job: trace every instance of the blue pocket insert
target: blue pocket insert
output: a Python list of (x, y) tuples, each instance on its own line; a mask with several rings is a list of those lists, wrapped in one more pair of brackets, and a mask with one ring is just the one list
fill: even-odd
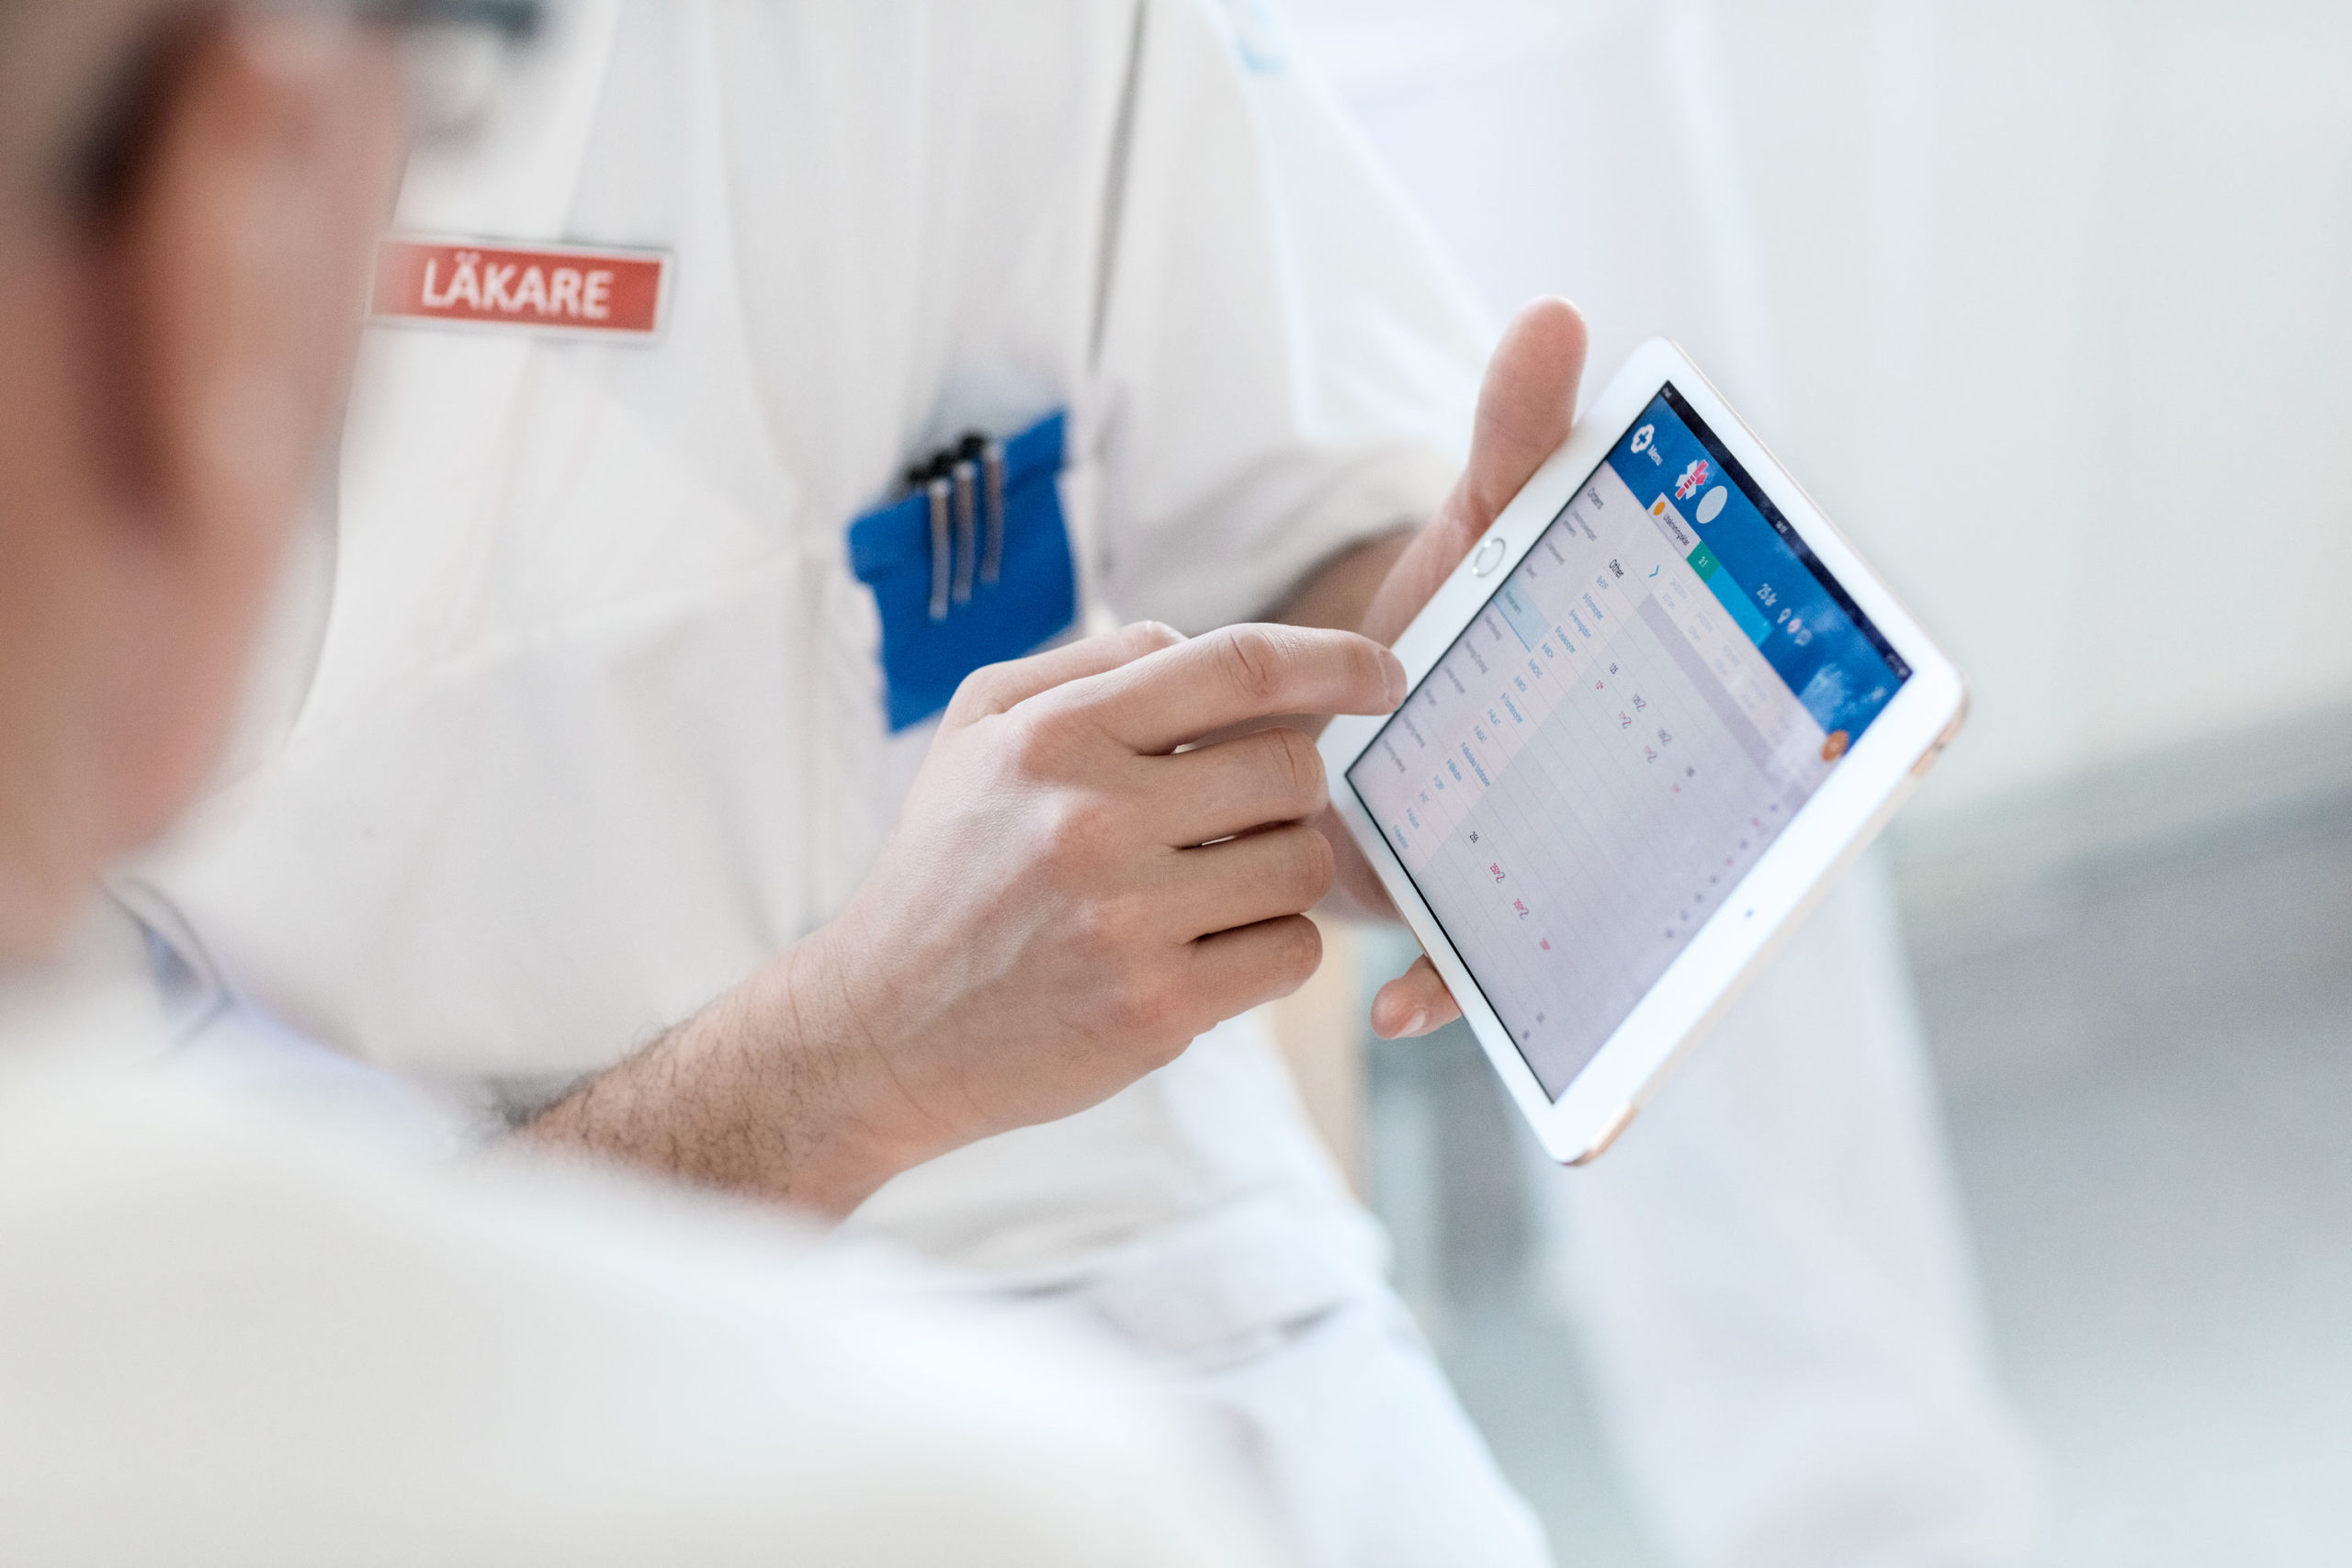
[(881, 623), (881, 660), (887, 683), (888, 728), (901, 731), (942, 711), (966, 675), (984, 665), (1023, 656), (1067, 630), (1076, 617), (1076, 581), (1070, 545), (1057, 483), (1064, 460), (1065, 415), (1057, 410), (1004, 443), (1001, 563), (997, 581), (971, 581), (968, 600), (950, 604), (944, 619), (933, 619), (933, 570), (931, 502), (922, 491), (855, 518), (848, 530), (852, 570), (874, 594)]

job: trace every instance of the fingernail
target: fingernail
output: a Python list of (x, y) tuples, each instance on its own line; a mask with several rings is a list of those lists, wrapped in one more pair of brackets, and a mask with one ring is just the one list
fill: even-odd
[(1402, 703), (1408, 692), (1408, 682), (1405, 670), (1399, 660), (1391, 651), (1383, 651), (1387, 702), (1391, 709)]
[(1425, 1010), (1416, 1010), (1399, 1034), (1404, 1037), (1418, 1036), (1426, 1030), (1428, 1023), (1428, 1015)]

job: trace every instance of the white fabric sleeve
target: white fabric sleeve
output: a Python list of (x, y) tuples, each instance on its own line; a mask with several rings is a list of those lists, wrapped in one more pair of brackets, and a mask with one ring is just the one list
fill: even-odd
[(1100, 543), (1102, 589), (1121, 616), (1156, 616), (1191, 632), (1266, 612), (1343, 546), (1429, 515), (1449, 488), (1465, 449), (1489, 331), (1423, 226), (1382, 173), (1328, 89), (1290, 57), (1263, 5), (1245, 0), (1144, 0), (1125, 142), (1109, 229), (1097, 365), (1102, 477)]
[(927, 1278), (819, 1248), (771, 1220), (571, 1172), (413, 1172), (375, 1166), (148, 1077), (75, 1071), (57, 1077), (0, 1067), (0, 1468), (8, 1475), (7, 1558), (65, 1568), (167, 1561), (189, 1568), (272, 1568), (363, 1562), (768, 1565), (1200, 1568), (1267, 1562), (1252, 1510), (1117, 1360), (993, 1320)]

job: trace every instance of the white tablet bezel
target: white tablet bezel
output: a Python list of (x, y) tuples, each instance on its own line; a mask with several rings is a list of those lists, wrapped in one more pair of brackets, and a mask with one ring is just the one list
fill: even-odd
[(1838, 871), (1861, 852), (1951, 738), (1966, 711), (1966, 687), (1957, 669), (1688, 357), (1665, 338), (1645, 343), (1581, 416), (1572, 434), (1517, 495), (1394, 645), (1415, 691), (1661, 389), (1670, 381), (1914, 673), (1555, 1103), (1528, 1066), (1346, 776), (1388, 720), (1385, 716), (1341, 716), (1330, 724), (1319, 740), (1334, 806), (1461, 1006), (1465, 1019), (1553, 1158), (1575, 1165), (1597, 1156), (1612, 1142)]

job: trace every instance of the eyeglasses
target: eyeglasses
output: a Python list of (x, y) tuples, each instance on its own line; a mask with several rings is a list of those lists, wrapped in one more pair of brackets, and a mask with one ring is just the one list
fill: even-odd
[[(343, 8), (361, 18), (398, 26), (444, 26), (487, 28), (512, 41), (524, 41), (536, 35), (542, 22), (545, 9), (539, 0), (345, 0)], [(332, 0), (321, 0), (322, 9), (332, 5)]]
[[(487, 102), (506, 52), (537, 36), (546, 17), (544, 0), (253, 0), (250, 8), (258, 15), (341, 17), (401, 31), (414, 133), (426, 139), (463, 130)], [(199, 28), (231, 6), (192, 0), (175, 13), (164, 13), (119, 73), (66, 171), (68, 185), (83, 211), (102, 214), (115, 209), (126, 193), (147, 146), (179, 60)]]

